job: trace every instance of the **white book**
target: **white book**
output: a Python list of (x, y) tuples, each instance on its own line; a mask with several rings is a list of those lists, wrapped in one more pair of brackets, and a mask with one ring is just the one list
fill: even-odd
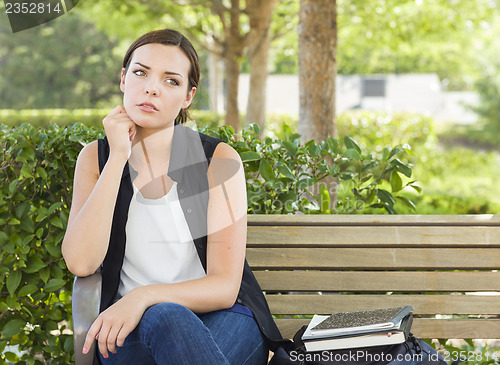
[(308, 351), (338, 350), (341, 349), (376, 346), (396, 344), (405, 342), (411, 327), (413, 315), (408, 314), (401, 322), (397, 328), (389, 331), (379, 330), (367, 332), (356, 332), (350, 335), (334, 336), (318, 336), (310, 335), (310, 329), (329, 316), (314, 316), (302, 338), (307, 352)]
[(410, 306), (398, 307), (372, 310), (335, 313), (329, 316), (325, 316), (315, 315), (304, 334), (302, 339), (311, 339), (321, 337), (327, 337), (340, 336), (373, 332), (389, 331), (394, 329), (398, 329), (401, 325), (401, 321), (414, 309)]

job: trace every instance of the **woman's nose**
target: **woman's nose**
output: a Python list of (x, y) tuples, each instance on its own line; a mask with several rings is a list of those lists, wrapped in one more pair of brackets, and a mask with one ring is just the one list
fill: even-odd
[(147, 85), (146, 86), (146, 91), (145, 89), (146, 94), (149, 94), (154, 96), (158, 96), (159, 94), (159, 88), (157, 83), (153, 81), (152, 81)]

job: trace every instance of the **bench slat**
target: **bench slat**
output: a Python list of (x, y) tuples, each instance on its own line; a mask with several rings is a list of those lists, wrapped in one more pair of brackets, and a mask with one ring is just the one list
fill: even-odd
[(421, 249), (407, 248), (403, 249), (387, 248), (373, 248), (360, 250), (353, 248), (339, 248), (335, 249), (319, 248), (314, 249), (298, 248), (247, 248), (247, 259), (251, 267), (259, 269), (263, 268), (276, 269), (353, 269), (414, 270), (425, 270), (454, 269), (471, 270), (476, 269), (491, 270), (500, 268), (500, 249), (463, 249), (459, 248), (451, 249)]
[(334, 312), (343, 312), (412, 305), (414, 309), (414, 313), (418, 315), (434, 315), (438, 314), (447, 315), (495, 315), (499, 313), (499, 296), (467, 295), (352, 295), (321, 295), (297, 294), (295, 295), (266, 295), (269, 306), (273, 314), (286, 315), (330, 314)]
[[(427, 319), (415, 318), (412, 327), (412, 333), (419, 338), (452, 339), (456, 338), (461, 339), (477, 338), (486, 339), (500, 339), (500, 320), (496, 319)], [(309, 323), (310, 319), (275, 319), (283, 336), (290, 339), (301, 326)]]
[(433, 246), (456, 247), (481, 246), (500, 247), (500, 227), (452, 227), (393, 227), (382, 226), (378, 227), (328, 227), (324, 226), (312, 227), (268, 226), (264, 227), (248, 227), (248, 238), (247, 243), (248, 247), (262, 246), (287, 247), (295, 246), (300, 247), (316, 246), (345, 247), (361, 246), (394, 247), (420, 247)]
[(329, 271), (253, 271), (263, 291), (313, 291), (386, 292), (390, 291), (403, 292), (428, 292), (432, 291), (447, 292), (486, 291), (500, 291), (500, 272), (382, 272), (370, 271), (357, 272), (351, 271), (347, 272)]
[(252, 226), (256, 225), (261, 226), (284, 225), (289, 226), (295, 225), (304, 226), (319, 226), (324, 225), (333, 226), (337, 225), (346, 226), (366, 226), (370, 225), (375, 226), (394, 226), (398, 225), (407, 226), (423, 225), (427, 226), (431, 225), (444, 226), (490, 226), (500, 226), (500, 216), (488, 214), (472, 215), (298, 215), (259, 215), (248, 215), (248, 226)]

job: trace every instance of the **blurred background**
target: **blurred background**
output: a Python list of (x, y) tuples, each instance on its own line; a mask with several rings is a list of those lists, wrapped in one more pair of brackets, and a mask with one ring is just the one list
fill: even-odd
[[(500, 3), (495, 0), (336, 0), (334, 34), (336, 38), (334, 68), (323, 70), (323, 77), (334, 79), (333, 135), (337, 137), (350, 136), (369, 151), (381, 151), (386, 145), (409, 145), (412, 149), (413, 177), (422, 189), (420, 194), (413, 190), (406, 193), (417, 206), (416, 211), (400, 209), (401, 213), (452, 214), (500, 213), (499, 157), (500, 135)], [(301, 37), (322, 31), (321, 24), (315, 27), (303, 20), (305, 5), (311, 5), (311, 0), (190, 0), (110, 0), (82, 1), (70, 12), (46, 24), (13, 34), (4, 7), (0, 4), (0, 122), (11, 126), (26, 122), (38, 125), (53, 123), (68, 125), (78, 121), (97, 126), (107, 112), (120, 102), (119, 78), (123, 54), (134, 39), (150, 30), (168, 27), (178, 29), (190, 38), (199, 52), (202, 68), (202, 80), (191, 115), (196, 126), (229, 124), (237, 130), (249, 123), (258, 123), (266, 136), (283, 136), (283, 122), (300, 133), (313, 127), (302, 111), (300, 69), (318, 55), (301, 48)], [(310, 138), (322, 138), (321, 133)]]

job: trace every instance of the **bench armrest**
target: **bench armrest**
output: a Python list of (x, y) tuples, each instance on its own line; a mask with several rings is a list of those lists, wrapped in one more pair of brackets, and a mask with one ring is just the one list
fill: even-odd
[(73, 288), (72, 299), (73, 333), (75, 357), (75, 365), (92, 365), (96, 346), (92, 346), (89, 352), (85, 356), (82, 352), (83, 347), (87, 333), (91, 325), (99, 314), (101, 291), (101, 285), (102, 279), (100, 271), (86, 277), (75, 277)]

